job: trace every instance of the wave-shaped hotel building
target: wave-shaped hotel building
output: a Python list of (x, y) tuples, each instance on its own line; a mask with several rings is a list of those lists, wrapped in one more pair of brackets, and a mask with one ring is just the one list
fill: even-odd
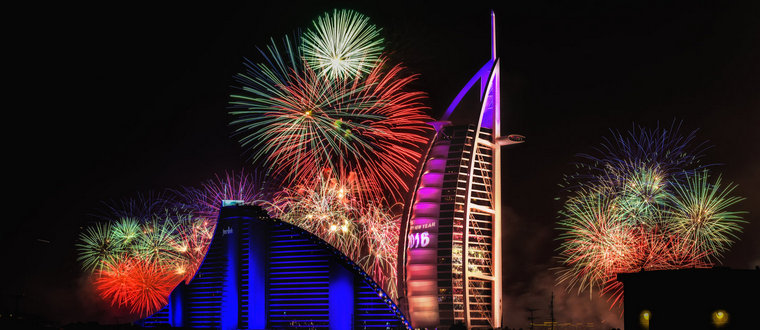
[(263, 209), (257, 206), (233, 204), (222, 208), (211, 245), (203, 262), (193, 279), (188, 285), (181, 284), (170, 295), (169, 304), (153, 315), (141, 321), (143, 326), (165, 326), (197, 328), (252, 329), (293, 328), (297, 327), (343, 329), (408, 327), (409, 323), (397, 307), (377, 284), (350, 259), (321, 239), (295, 226), (269, 217)]

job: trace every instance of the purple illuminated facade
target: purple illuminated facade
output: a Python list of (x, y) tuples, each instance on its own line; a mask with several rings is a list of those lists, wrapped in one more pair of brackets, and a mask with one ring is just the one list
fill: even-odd
[[(405, 211), (402, 227), (399, 268), (399, 284), (401, 300), (414, 328), (444, 328), (460, 322), (473, 329), (500, 327), (502, 322), (501, 221), (500, 146), (511, 143), (500, 135), (500, 74), (495, 42), (495, 20), (492, 12), (491, 29), (491, 58), (464, 87), (448, 108), (440, 122), (433, 123), (436, 133), (427, 153), (416, 183), (411, 203)], [(455, 109), (460, 108), (460, 100), (476, 92), (480, 106), (477, 123), (453, 125), (448, 119)], [(474, 113), (475, 108), (457, 110)]]

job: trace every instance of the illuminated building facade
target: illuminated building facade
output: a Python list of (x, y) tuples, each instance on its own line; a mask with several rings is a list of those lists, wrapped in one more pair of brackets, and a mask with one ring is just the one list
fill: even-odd
[[(502, 322), (501, 225), (501, 146), (518, 142), (500, 135), (500, 74), (495, 41), (495, 20), (492, 12), (491, 29), (491, 58), (462, 89), (439, 122), (434, 123), (436, 132), (418, 177), (410, 204), (405, 210), (399, 254), (399, 280), (400, 296), (414, 328), (444, 328), (460, 322), (473, 329), (500, 327)], [(476, 124), (454, 125), (447, 120), (465, 96), (478, 92), (479, 114)], [(461, 109), (472, 113), (476, 109)]]
[(408, 328), (408, 322), (393, 302), (377, 284), (358, 266), (336, 249), (317, 237), (299, 228), (276, 219), (271, 219), (259, 206), (231, 205), (222, 208), (212, 241), (204, 261), (189, 285), (180, 284), (169, 297), (169, 304), (153, 315), (139, 322), (144, 326), (165, 326), (195, 328), (241, 329), (288, 328), (297, 327), (335, 329)]

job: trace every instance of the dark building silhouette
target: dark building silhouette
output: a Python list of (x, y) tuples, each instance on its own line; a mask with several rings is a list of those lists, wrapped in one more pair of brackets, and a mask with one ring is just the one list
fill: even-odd
[(624, 324), (626, 330), (637, 329), (760, 329), (760, 270), (733, 270), (725, 268), (712, 268), (710, 269), (692, 269), (649, 271), (620, 274), (616, 278), (624, 284)]
[(143, 326), (165, 326), (195, 328), (240, 329), (271, 329), (296, 327), (342, 329), (386, 328), (406, 328), (409, 323), (386, 293), (358, 266), (336, 249), (317, 237), (297, 227), (270, 217), (259, 206), (233, 205), (222, 208), (210, 247), (200, 268), (189, 285), (180, 284), (171, 294), (167, 306), (140, 322)]

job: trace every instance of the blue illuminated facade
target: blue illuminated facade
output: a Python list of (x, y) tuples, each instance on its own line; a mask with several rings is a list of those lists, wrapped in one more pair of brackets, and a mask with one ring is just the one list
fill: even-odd
[(345, 329), (409, 328), (409, 323), (394, 303), (360, 267), (327, 243), (304, 230), (268, 216), (259, 206), (233, 204), (222, 207), (213, 239), (202, 265), (189, 285), (181, 284), (171, 294), (168, 305), (153, 315), (139, 322), (145, 326), (164, 326), (202, 328), (240, 329), (314, 328)]

